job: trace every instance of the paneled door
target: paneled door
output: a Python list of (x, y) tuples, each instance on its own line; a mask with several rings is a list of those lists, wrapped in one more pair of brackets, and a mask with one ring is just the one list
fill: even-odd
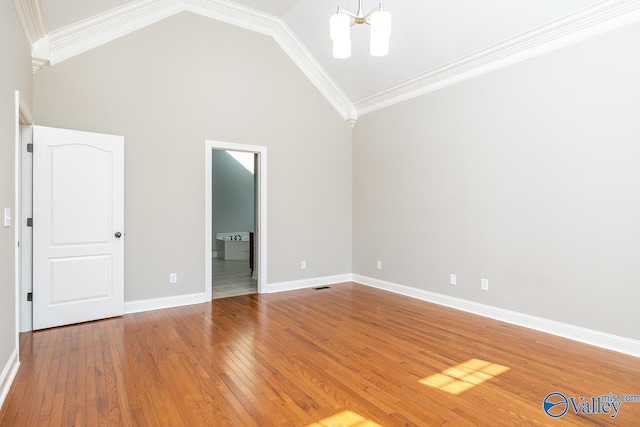
[(34, 126), (33, 139), (33, 330), (41, 329), (122, 315), (124, 311), (124, 137), (118, 136)]

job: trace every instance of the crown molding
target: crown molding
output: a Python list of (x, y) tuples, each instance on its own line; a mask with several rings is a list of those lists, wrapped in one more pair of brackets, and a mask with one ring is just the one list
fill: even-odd
[(39, 40), (47, 34), (46, 28), (40, 0), (14, 0), (15, 7), (23, 27), (25, 35), (31, 47)]
[(40, 0), (14, 0), (26, 34), (33, 48), (32, 55), (34, 72), (48, 64), (55, 64), (184, 11), (191, 12), (272, 37), (304, 74), (352, 128), (359, 116), (408, 100), (568, 45), (640, 20), (640, 0), (608, 0), (559, 20), (479, 52), (417, 76), (361, 99), (353, 103), (281, 18), (226, 0), (138, 0), (55, 31), (46, 35)]
[(225, 0), (138, 0), (52, 32), (48, 35), (48, 45), (42, 44), (40, 51), (34, 56), (34, 68), (48, 62), (53, 65), (184, 11), (188, 11), (252, 31), (271, 36), (321, 93), (345, 120), (357, 120), (357, 113), (349, 98), (306, 48), (282, 19), (242, 5)]
[(342, 116), (352, 128), (358, 118), (357, 110), (350, 99), (342, 89), (325, 70), (322, 66), (288, 26), (282, 20), (282, 24), (278, 27), (273, 37), (276, 41), (290, 58)]
[(357, 112), (361, 116), (469, 79), (580, 41), (605, 32), (636, 22), (640, 20), (640, 0), (609, 0), (596, 5), (501, 43), (497, 44), (479, 52), (417, 76), (354, 102)]
[(137, 0), (54, 31), (49, 33), (50, 42), (49, 60), (52, 65), (63, 61), (162, 20), (182, 11), (181, 2), (174, 0)]
[(49, 54), (50, 50), (49, 43), (49, 37), (50, 36), (46, 35), (34, 43), (32, 47), (32, 65), (33, 73), (36, 73), (40, 69), (49, 64)]

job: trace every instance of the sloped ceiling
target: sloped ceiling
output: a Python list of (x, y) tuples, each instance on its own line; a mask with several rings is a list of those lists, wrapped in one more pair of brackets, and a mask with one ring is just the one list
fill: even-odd
[[(445, 0), (385, 0), (385, 9), (391, 12), (393, 21), (390, 54), (382, 59), (368, 55), (368, 27), (360, 25), (352, 28), (352, 57), (344, 60), (332, 58), (327, 22), (338, 6), (355, 12), (358, 0), (90, 0), (15, 0), (28, 36), (34, 45), (34, 56), (36, 64), (54, 63), (125, 34), (124, 28), (134, 30), (181, 11), (188, 10), (273, 36), (334, 106), (344, 118), (353, 122), (357, 116), (488, 71), (626, 24), (640, 20), (640, 0)], [(363, 9), (368, 10), (377, 6), (377, 0), (363, 0)], [(37, 19), (44, 28), (37, 29)], [(93, 36), (86, 36), (92, 26)], [(43, 34), (49, 36), (40, 41)]]

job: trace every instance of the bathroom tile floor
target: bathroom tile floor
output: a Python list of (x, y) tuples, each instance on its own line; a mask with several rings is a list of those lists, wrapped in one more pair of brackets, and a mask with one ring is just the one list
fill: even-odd
[(213, 299), (257, 293), (257, 281), (251, 277), (251, 273), (249, 265), (249, 261), (230, 261), (221, 260), (217, 258), (213, 258), (213, 273), (212, 296)]

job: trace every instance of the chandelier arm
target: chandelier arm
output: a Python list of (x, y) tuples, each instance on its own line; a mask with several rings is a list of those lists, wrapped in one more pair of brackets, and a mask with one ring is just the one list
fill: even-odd
[(357, 19), (357, 15), (345, 9), (340, 8), (340, 13), (343, 13), (355, 19), (356, 17)]
[(367, 13), (364, 17), (364, 19), (365, 19), (369, 18), (372, 14), (380, 10), (379, 7), (377, 7), (373, 9)]

